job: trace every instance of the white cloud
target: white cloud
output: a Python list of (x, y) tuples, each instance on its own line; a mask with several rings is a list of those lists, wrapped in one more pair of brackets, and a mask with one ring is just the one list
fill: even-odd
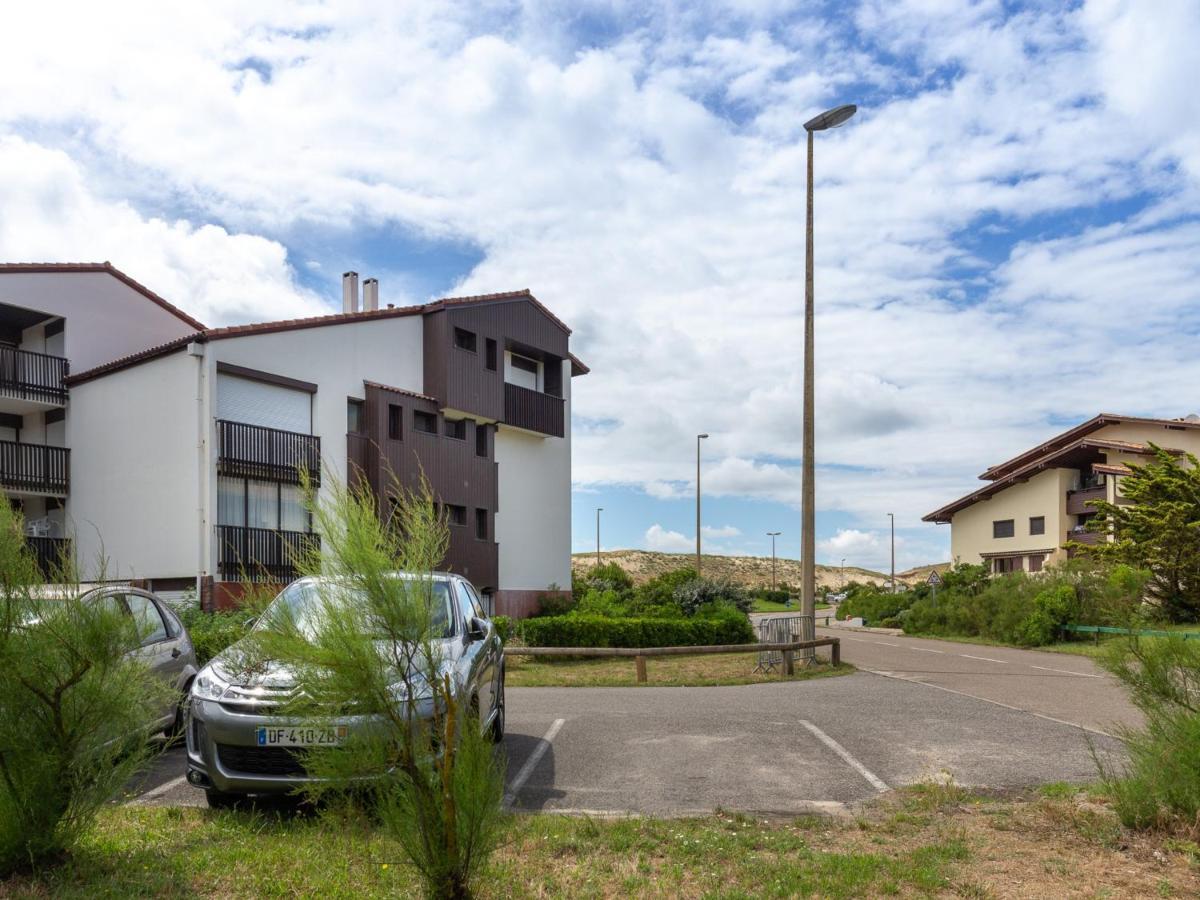
[(685, 552), (694, 551), (695, 547), (694, 538), (689, 538), (678, 532), (664, 529), (660, 524), (656, 523), (649, 527), (644, 536), (645, 547), (650, 550), (665, 552)]
[(741, 531), (733, 525), (726, 525), (720, 527), (706, 526), (702, 526), (701, 533), (704, 538), (719, 539), (741, 536)]
[(818, 506), (843, 511), (868, 535), (888, 510), (944, 557), (945, 531), (916, 524), (921, 514), (972, 488), (977, 471), (1104, 407), (1132, 413), (1188, 413), (1196, 404), (1161, 387), (1200, 382), (1200, 362), (1188, 337), (1200, 329), (1199, 135), (1196, 4), (1181, 0), (1146, 6), (1112, 0), (1012, 12), (1002, 3), (861, 2), (843, 18), (825, 20), (769, 2), (638, 8), (635, 26), (613, 42), (573, 33), (579, 20), (554, 3), (505, 8), (467, 4), (237, 4), (229, 0), (161, 16), (146, 3), (76, 5), (68, 17), (51, 3), (15, 7), (0, 34), (0, 214), (0, 259), (106, 258), (208, 322), (240, 321), (312, 312), (321, 302), (298, 285), (283, 240), (313, 222), (345, 235), (362, 226), (401, 225), (427, 238), (452, 238), (480, 248), (484, 260), (454, 288), (465, 292), (527, 286), (575, 328), (573, 348), (593, 369), (574, 383), (573, 411), (605, 426), (577, 431), (573, 467), (579, 485), (639, 485), (656, 500), (691, 496), (696, 432), (705, 431), (703, 487), (717, 496), (798, 501), (804, 169), (801, 123), (821, 106), (869, 97), (848, 127), (818, 136), (817, 157)]

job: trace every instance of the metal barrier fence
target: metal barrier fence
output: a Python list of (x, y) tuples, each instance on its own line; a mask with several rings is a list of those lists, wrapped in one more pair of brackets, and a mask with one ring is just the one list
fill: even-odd
[[(757, 627), (759, 642), (765, 644), (783, 644), (815, 640), (814, 620), (812, 616), (793, 615), (791, 616), (777, 616), (758, 620)], [(783, 665), (783, 655), (779, 650), (760, 650), (757, 666), (754, 671), (769, 672)], [(802, 650), (797, 655), (797, 659), (804, 664), (811, 664), (815, 659), (815, 649), (810, 647)]]

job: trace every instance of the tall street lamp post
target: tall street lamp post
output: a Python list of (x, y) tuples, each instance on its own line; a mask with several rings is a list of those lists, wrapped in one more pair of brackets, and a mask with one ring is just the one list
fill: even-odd
[[(842, 125), (856, 112), (857, 106), (850, 104), (827, 110), (804, 124), (807, 135), (807, 180), (804, 359), (802, 477), (802, 576), (801, 615), (809, 617), (806, 623), (815, 623), (815, 570), (815, 483), (814, 440), (814, 264), (813, 237), (813, 133)], [(808, 624), (806, 638), (811, 639), (815, 633), (812, 624)]]
[(596, 565), (598, 568), (601, 564), (601, 549), (600, 526), (600, 515), (604, 508), (596, 508)]
[(772, 553), (772, 591), (776, 591), (776, 544), (775, 539), (783, 532), (778, 531), (766, 533), (771, 537)]
[(894, 526), (894, 514), (889, 512), (888, 515), (890, 519), (891, 535), (890, 546), (891, 544), (891, 567), (890, 571), (891, 583), (891, 593), (896, 593), (895, 569)]
[(709, 438), (708, 433), (697, 434), (696, 453), (696, 529), (695, 535), (696, 543), (696, 572), (698, 578), (701, 573), (701, 493), (700, 444), (701, 440)]

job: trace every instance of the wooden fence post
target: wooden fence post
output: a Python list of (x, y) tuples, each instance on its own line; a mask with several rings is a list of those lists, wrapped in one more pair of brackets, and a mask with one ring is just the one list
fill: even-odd
[(789, 649), (783, 651), (782, 655), (783, 661), (783, 669), (785, 677), (794, 675), (794, 670), (793, 651)]
[(831, 662), (833, 667), (836, 668), (840, 665), (840, 639), (835, 639), (831, 647)]
[(647, 683), (646, 657), (640, 655), (635, 657), (636, 671), (636, 679), (638, 683)]

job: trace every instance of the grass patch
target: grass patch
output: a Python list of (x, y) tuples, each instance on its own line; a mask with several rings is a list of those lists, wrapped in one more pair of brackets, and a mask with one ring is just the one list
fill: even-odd
[[(790, 607), (781, 603), (770, 601), (760, 597), (755, 597), (750, 611), (754, 613), (789, 613), (795, 615), (799, 615), (799, 601), (794, 602)], [(832, 609), (829, 604), (818, 603), (814, 606), (816, 611)]]
[[(808, 668), (796, 664), (794, 676), (786, 678), (778, 667), (773, 672), (754, 672), (758, 659), (758, 653), (732, 653), (725, 654), (654, 657), (646, 659), (647, 686), (700, 686), (741, 685), (785, 680), (798, 681), (852, 673), (855, 667), (844, 663), (834, 670), (826, 660)], [(506, 683), (510, 687), (558, 686), (599, 687), (637, 687), (635, 660), (631, 657), (573, 659), (508, 656), (506, 660)]]
[[(949, 784), (934, 782), (895, 792), (863, 810), (854, 821), (808, 816), (790, 821), (727, 813), (692, 819), (591, 819), (539, 814), (509, 818), (507, 839), (480, 880), (480, 897), (720, 897), (1009, 896), (1015, 888), (1021, 896), (1195, 896), (1199, 885), (1196, 844), (1167, 834), (1125, 832), (1102, 799), (1060, 787), (1010, 797), (974, 792)], [(105, 810), (76, 853), (59, 867), (0, 881), (0, 896), (64, 898), (286, 896), (416, 897), (420, 886), (396, 846), (357, 812), (316, 815), (125, 807)]]

